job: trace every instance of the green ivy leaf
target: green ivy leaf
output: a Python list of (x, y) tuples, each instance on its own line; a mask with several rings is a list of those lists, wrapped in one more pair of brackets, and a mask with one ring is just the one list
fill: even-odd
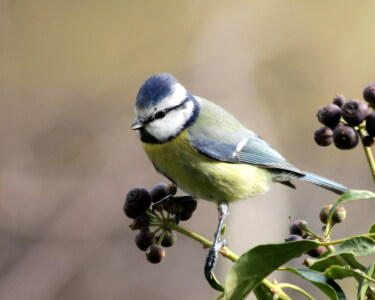
[(355, 256), (365, 256), (375, 254), (375, 240), (371, 238), (364, 236), (358, 236), (350, 238), (349, 238), (339, 246), (333, 254), (336, 255), (344, 253), (349, 253), (354, 255)]
[(312, 270), (306, 269), (285, 268), (285, 270), (295, 274), (307, 280), (316, 286), (332, 300), (346, 300), (345, 294), (337, 283), (331, 279), (327, 279), (323, 273)]
[(348, 277), (358, 277), (358, 273), (347, 266), (340, 266), (336, 265), (328, 268), (324, 273), (326, 278), (329, 279), (342, 279)]
[[(357, 299), (360, 300), (367, 300), (368, 298), (366, 295), (367, 290), (369, 286), (369, 282), (367, 279), (363, 278), (360, 282), (358, 289)], [(371, 278), (375, 278), (375, 261), (366, 271), (366, 275), (370, 277)]]
[(331, 219), (333, 214), (338, 206), (343, 204), (346, 203), (354, 201), (363, 200), (373, 199), (375, 198), (375, 194), (369, 191), (361, 190), (350, 190), (341, 195), (337, 201), (330, 210), (327, 220), (327, 228), (330, 228), (331, 224)]
[(375, 224), (373, 224), (370, 228), (369, 233), (375, 233)]
[(374, 199), (375, 199), (375, 193), (371, 192), (372, 191), (360, 190), (349, 190), (340, 196), (337, 202), (338, 202), (341, 204), (353, 201), (361, 200)]
[(366, 273), (360, 270), (350, 268), (349, 266), (340, 266), (336, 265), (329, 268), (325, 271), (325, 277), (329, 279), (344, 279), (342, 278), (350, 277), (363, 278), (367, 280), (369, 279), (366, 274)]
[[(323, 272), (327, 269), (332, 266), (337, 265), (337, 260), (335, 256), (336, 255), (330, 255), (332, 256), (317, 259), (315, 260), (308, 260), (310, 264), (308, 264), (310, 269)], [(348, 254), (344, 253), (340, 255), (354, 268), (363, 271), (367, 268), (357, 261), (353, 254)]]
[(355, 256), (365, 256), (375, 254), (375, 240), (366, 236), (356, 236), (347, 239), (338, 247), (336, 249), (334, 253), (325, 253), (323, 257), (316, 260), (309, 260), (309, 268), (318, 271), (324, 271), (330, 267), (338, 264), (337, 263), (336, 256), (340, 255), (343, 259), (344, 258), (353, 269), (358, 269), (364, 272), (366, 268), (356, 260)]
[(254, 289), (254, 293), (256, 297), (257, 300), (269, 300), (274, 299), (274, 295), (271, 293), (270, 289), (266, 287), (266, 286), (261, 283)]
[(262, 280), (279, 267), (290, 260), (301, 255), (306, 252), (318, 246), (318, 242), (307, 240), (300, 240), (302, 241), (297, 241), (279, 244), (272, 244), (260, 245), (243, 254), (233, 265), (228, 274), (225, 281), (225, 300), (239, 300), (243, 299), (257, 287), (262, 281)]

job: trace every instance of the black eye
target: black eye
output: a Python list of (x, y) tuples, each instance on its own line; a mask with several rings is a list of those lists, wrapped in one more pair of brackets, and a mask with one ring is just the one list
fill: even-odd
[(164, 110), (159, 110), (161, 111), (156, 112), (154, 116), (155, 119), (160, 119), (165, 117), (166, 113)]

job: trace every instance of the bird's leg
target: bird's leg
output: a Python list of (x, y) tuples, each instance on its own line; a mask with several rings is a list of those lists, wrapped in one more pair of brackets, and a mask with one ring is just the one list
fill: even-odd
[(229, 208), (227, 202), (221, 202), (218, 206), (218, 214), (219, 220), (217, 229), (215, 233), (215, 238), (213, 243), (209, 250), (206, 260), (205, 265), (205, 276), (209, 283), (212, 285), (213, 282), (216, 282), (213, 272), (218, 258), (218, 253), (221, 248), (228, 243), (223, 239), (221, 239), (221, 233), (224, 223), (225, 218), (229, 215)]

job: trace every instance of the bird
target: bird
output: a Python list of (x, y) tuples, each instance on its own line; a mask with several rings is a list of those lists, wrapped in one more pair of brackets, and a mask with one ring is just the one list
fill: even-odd
[(227, 243), (220, 235), (225, 219), (229, 213), (229, 204), (238, 201), (258, 196), (267, 192), (273, 183), (279, 183), (294, 188), (293, 180), (300, 180), (311, 183), (338, 194), (342, 194), (348, 190), (345, 186), (317, 175), (303, 171), (295, 167), (258, 135), (243, 125), (234, 116), (218, 105), (203, 98), (192, 94), (174, 77), (166, 72), (150, 76), (140, 88), (136, 97), (135, 110), (136, 117), (130, 128), (136, 131), (140, 139), (144, 150), (156, 170), (193, 198), (211, 201), (217, 205), (219, 222), (214, 237), (214, 241), (208, 252), (205, 265), (205, 277), (211, 283), (216, 280), (214, 276), (214, 270), (218, 257), (218, 252)]

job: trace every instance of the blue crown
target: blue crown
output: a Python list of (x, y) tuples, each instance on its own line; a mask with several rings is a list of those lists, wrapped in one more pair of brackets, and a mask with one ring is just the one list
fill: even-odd
[(139, 108), (143, 108), (153, 106), (160, 101), (172, 93), (172, 87), (178, 82), (172, 75), (168, 74), (158, 74), (150, 77), (145, 82), (141, 87), (138, 93), (136, 100), (136, 106)]

